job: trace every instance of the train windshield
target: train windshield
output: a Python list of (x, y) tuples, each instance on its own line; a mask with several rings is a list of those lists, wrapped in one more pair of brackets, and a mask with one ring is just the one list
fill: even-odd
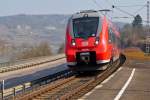
[(74, 37), (77, 38), (82, 38), (87, 39), (89, 37), (95, 37), (98, 29), (99, 19), (99, 17), (83, 17), (85, 18), (81, 18), (73, 19), (73, 29)]

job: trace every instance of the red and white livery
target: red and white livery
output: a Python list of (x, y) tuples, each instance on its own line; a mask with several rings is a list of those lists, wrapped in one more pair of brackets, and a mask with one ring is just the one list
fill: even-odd
[[(120, 35), (116, 28), (106, 17), (107, 16), (101, 16), (101, 15), (99, 11), (87, 10), (88, 11), (83, 11), (72, 15), (68, 21), (66, 32), (66, 36), (65, 51), (66, 56), (67, 64), (70, 68), (78, 70), (83, 69), (83, 66), (79, 66), (82, 65), (95, 65), (108, 64), (106, 63), (117, 61), (115, 60), (119, 59), (120, 53)], [(90, 66), (84, 66), (84, 69), (94, 69), (98, 67)]]

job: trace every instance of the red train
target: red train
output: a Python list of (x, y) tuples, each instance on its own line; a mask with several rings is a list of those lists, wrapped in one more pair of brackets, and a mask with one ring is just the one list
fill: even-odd
[(65, 51), (67, 63), (68, 67), (72, 69), (73, 70), (79, 70), (77, 71), (86, 70), (95, 70), (99, 68), (100, 66), (98, 65), (108, 64), (113, 62), (119, 59), (120, 53), (120, 35), (116, 28), (106, 17), (107, 16), (101, 16), (100, 12), (99, 11), (87, 10), (88, 11), (83, 11), (72, 15), (69, 20), (68, 23), (66, 31), (66, 40)]

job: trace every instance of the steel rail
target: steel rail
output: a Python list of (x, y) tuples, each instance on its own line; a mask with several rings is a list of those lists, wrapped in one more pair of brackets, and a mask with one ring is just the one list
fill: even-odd
[(77, 88), (73, 90), (68, 93), (67, 93), (59, 98), (61, 99), (59, 100), (68, 100), (75, 99), (73, 100), (77, 99), (93, 89), (95, 87), (102, 82), (114, 72), (119, 68), (119, 65), (116, 61), (115, 65), (114, 65), (110, 67), (106, 70), (97, 76), (93, 79)]
[[(19, 98), (20, 99), (16, 98), (16, 100), (30, 100), (34, 99), (34, 100), (38, 99), (36, 100), (42, 99), (46, 99), (57, 100), (55, 99), (62, 100), (69, 100), (73, 98), (78, 98), (82, 95), (83, 95), (89, 91), (97, 85), (99, 84), (110, 75), (116, 70), (117, 70), (118, 67), (119, 69), (119, 65), (116, 61), (115, 65), (112, 66), (106, 69), (106, 70), (99, 74), (95, 76), (88, 79), (84, 78), (86, 77), (82, 78), (76, 77), (74, 76), (70, 78), (60, 80), (57, 82), (56, 83), (47, 85), (47, 86), (32, 92)], [(83, 91), (85, 92), (80, 92)]]

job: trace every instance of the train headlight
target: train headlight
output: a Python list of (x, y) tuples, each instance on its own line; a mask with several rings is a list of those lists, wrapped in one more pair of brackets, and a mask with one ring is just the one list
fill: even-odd
[(71, 44), (73, 46), (77, 45), (76, 44), (74, 39), (72, 39)]
[(99, 41), (95, 41), (95, 44), (98, 45)]
[(95, 45), (98, 45), (99, 43), (99, 38), (97, 37), (95, 41)]
[(72, 46), (75, 46), (76, 45), (75, 42), (72, 42)]

